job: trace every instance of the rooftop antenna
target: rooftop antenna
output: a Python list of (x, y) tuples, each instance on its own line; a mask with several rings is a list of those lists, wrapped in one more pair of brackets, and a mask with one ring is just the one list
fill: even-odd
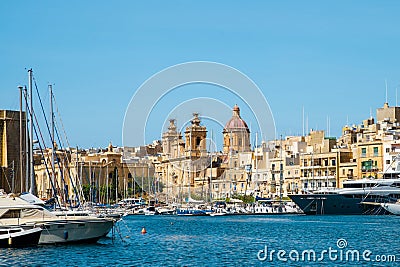
[(308, 115), (307, 115), (306, 120), (306, 124), (307, 134), (309, 133), (309, 129), (308, 126), (309, 128), (308, 121)]
[(385, 103), (388, 103), (388, 90), (387, 85), (387, 81), (385, 78), (385, 83), (386, 93), (385, 98), (386, 96), (385, 101), (386, 99)]
[(305, 128), (303, 127), (305, 127), (304, 112), (304, 105), (302, 108), (302, 136), (306, 135), (305, 134)]
[(330, 119), (328, 115), (327, 118), (327, 136), (330, 136)]

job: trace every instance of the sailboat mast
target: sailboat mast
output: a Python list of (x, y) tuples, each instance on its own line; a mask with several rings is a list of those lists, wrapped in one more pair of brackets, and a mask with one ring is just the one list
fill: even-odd
[(256, 132), (255, 141), (255, 169), (256, 173), (255, 178), (254, 180), (257, 180), (252, 182), (254, 186), (254, 182), (256, 182), (257, 187), (259, 186), (258, 171), (258, 156), (257, 158), (258, 154), (258, 132)]
[(109, 204), (109, 182), (108, 178), (109, 180), (109, 174), (108, 165), (107, 163), (106, 170), (106, 182), (107, 180), (106, 185), (106, 204)]
[(30, 167), (30, 185), (29, 192), (34, 195), (35, 189), (35, 183), (34, 168), (33, 149), (33, 107), (32, 78), (32, 69), (31, 69), (29, 70), (28, 71), (29, 82), (30, 110), (30, 145), (29, 149)]
[(192, 152), (192, 126), (191, 124), (190, 133), (190, 157), (189, 164), (188, 168), (189, 166), (188, 179), (188, 203), (190, 200), (191, 191), (190, 193), (191, 182), (191, 170), (192, 172), (191, 168)]
[(115, 204), (119, 203), (118, 202), (118, 177), (119, 179), (118, 175), (119, 177), (118, 169), (119, 168), (115, 167), (116, 178), (115, 185)]
[(148, 193), (149, 203), (150, 201), (151, 185), (150, 177), (149, 176), (149, 172), (150, 166), (148, 162), (146, 163), (147, 165), (147, 171), (148, 187)]
[[(25, 165), (25, 186), (23, 190), (24, 192), (28, 191), (29, 185), (29, 174), (30, 170), (29, 151), (29, 137), (28, 118), (28, 114), (26, 114), (25, 119)], [(28, 106), (28, 92), (26, 86), (24, 88), (25, 106), (25, 110), (27, 113), (29, 109)]]
[(210, 199), (210, 204), (212, 201), (212, 177), (213, 173), (212, 175), (213, 169), (213, 153), (212, 148), (213, 136), (213, 132), (211, 129), (211, 134), (210, 151), (211, 156), (210, 159), (210, 181), (209, 185), (210, 189), (209, 187)]
[(283, 182), (283, 156), (282, 152), (283, 154), (282, 143), (282, 134), (280, 137), (280, 205), (282, 205), (282, 198)]
[(23, 134), (22, 121), (23, 103), (22, 104), (23, 96), (23, 87), (21, 86), (19, 86), (20, 100), (20, 105), (19, 124), (19, 138), (20, 136), (19, 145), (20, 149), (19, 160), (20, 180), (21, 184), (21, 194), (23, 191)]
[[(50, 108), (50, 113), (51, 133), (51, 146), (52, 150), (51, 155), (51, 165), (52, 173), (51, 178), (52, 184), (55, 184), (55, 153), (54, 134), (54, 122), (53, 103), (53, 98), (52, 85), (48, 85), (49, 90)], [(56, 196), (56, 192), (53, 192), (53, 196)]]

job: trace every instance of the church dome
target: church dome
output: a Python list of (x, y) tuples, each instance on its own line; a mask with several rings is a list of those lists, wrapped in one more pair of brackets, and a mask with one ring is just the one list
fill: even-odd
[(224, 131), (228, 132), (233, 131), (241, 131), (246, 130), (248, 133), (249, 131), (247, 124), (240, 116), (240, 109), (236, 104), (233, 108), (233, 114), (231, 118), (226, 124), (224, 128)]

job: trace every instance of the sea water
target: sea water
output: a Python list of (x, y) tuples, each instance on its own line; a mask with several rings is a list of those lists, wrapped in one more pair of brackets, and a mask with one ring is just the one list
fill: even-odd
[[(114, 232), (94, 244), (68, 245), (50, 245), (19, 249), (0, 249), (0, 266), (7, 266), (311, 266), (393, 266), (400, 265), (400, 240), (399, 235), (400, 217), (392, 216), (313, 216), (297, 215), (196, 217), (166, 216), (142, 216), (126, 217), (118, 223)], [(143, 226), (147, 231), (146, 235), (141, 233)]]

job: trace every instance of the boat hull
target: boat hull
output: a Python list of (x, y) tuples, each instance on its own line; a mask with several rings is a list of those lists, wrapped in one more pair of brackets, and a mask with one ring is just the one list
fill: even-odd
[(40, 226), (43, 230), (39, 240), (39, 244), (46, 244), (69, 243), (90, 243), (97, 242), (100, 238), (105, 236), (109, 233), (112, 228), (114, 224), (113, 220), (105, 219), (96, 220), (56, 221), (44, 222), (36, 223), (35, 226)]
[(400, 204), (398, 203), (381, 203), (381, 206), (387, 211), (392, 214), (396, 215), (400, 215)]
[(3, 248), (9, 248), (26, 247), (38, 245), (42, 230), (41, 228), (31, 228), (33, 229), (22, 230), (22, 231), (6, 234), (0, 234), (0, 247)]
[[(305, 214), (310, 215), (321, 215), (325, 214), (338, 215), (369, 215), (386, 214), (387, 212), (379, 205), (374, 205), (366, 204), (365, 202), (375, 203), (382, 202), (382, 199), (378, 198), (373, 198), (369, 199), (358, 197), (346, 195), (338, 194), (301, 194), (297, 195), (291, 195), (290, 197)], [(385, 203), (388, 200), (384, 200)]]
[(196, 209), (177, 209), (176, 213), (177, 213), (178, 216), (208, 216), (211, 211), (202, 210)]

